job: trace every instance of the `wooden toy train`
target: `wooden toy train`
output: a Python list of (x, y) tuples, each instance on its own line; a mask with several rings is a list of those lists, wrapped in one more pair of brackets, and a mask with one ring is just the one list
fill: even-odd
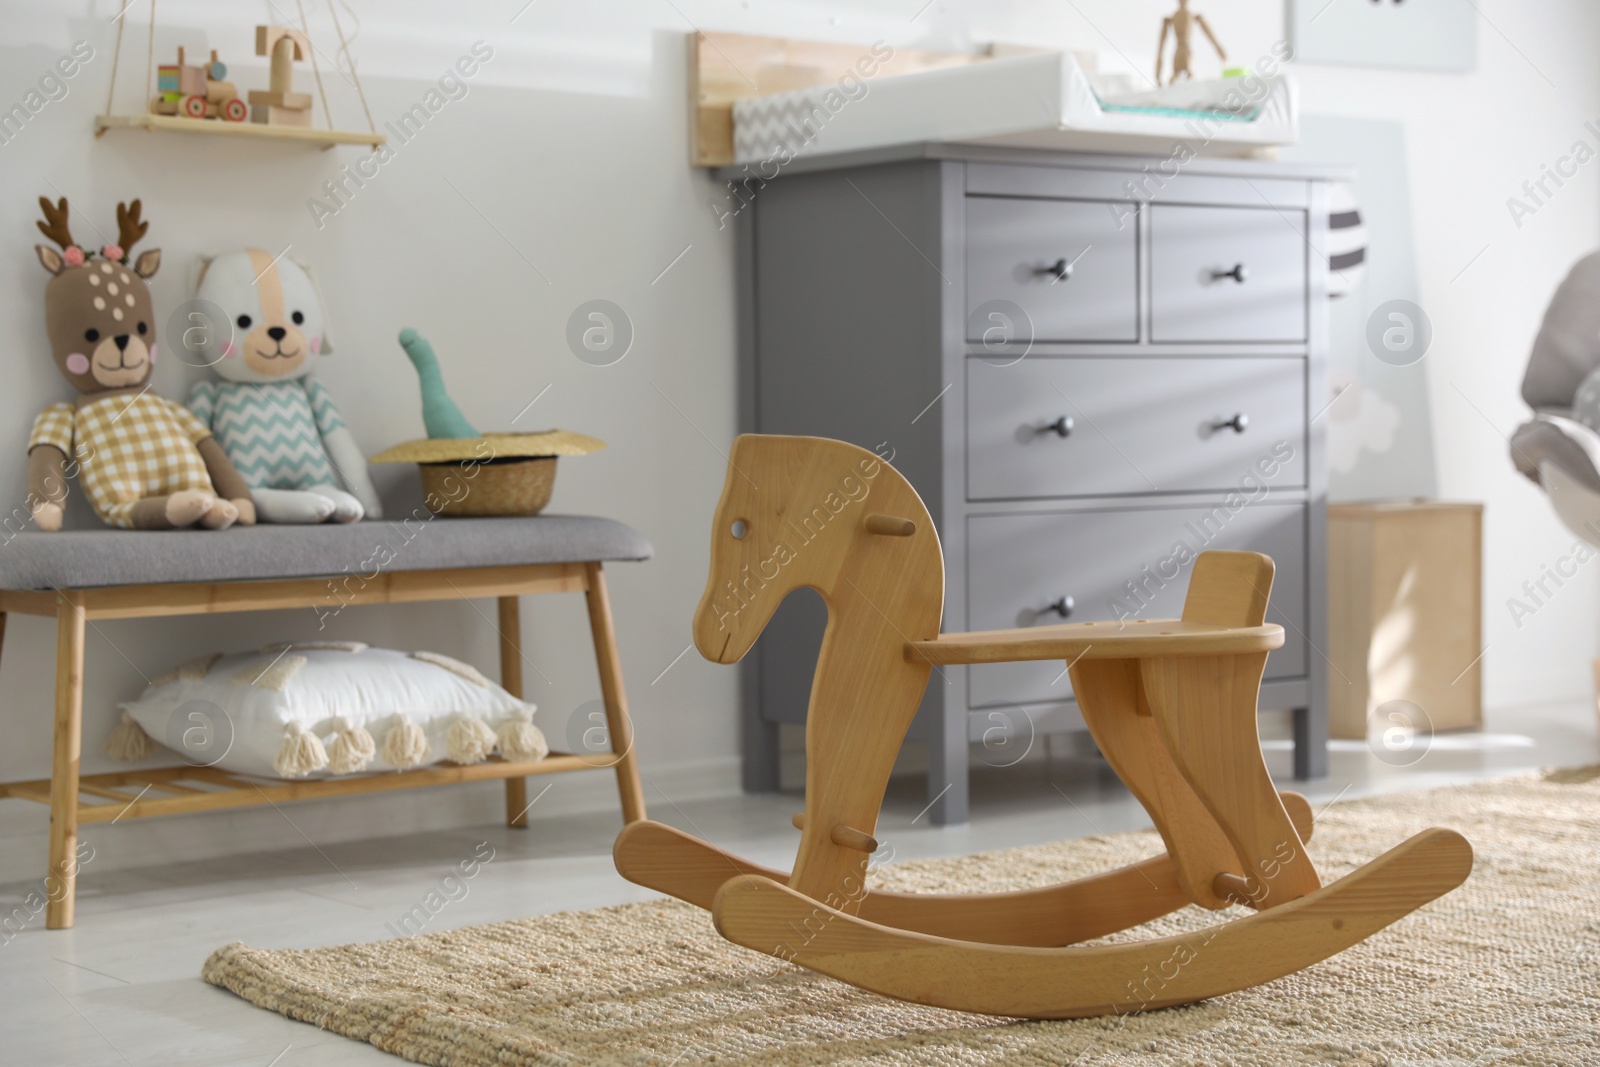
[(157, 96), (152, 99), (149, 110), (155, 114), (181, 116), (196, 119), (220, 119), (233, 122), (244, 122), (249, 116), (249, 108), (232, 83), (226, 80), (228, 67), (219, 60), (217, 50), (211, 50), (209, 63), (202, 65), (190, 65), (186, 63), (185, 49), (180, 45), (176, 64), (159, 66), (157, 73)]

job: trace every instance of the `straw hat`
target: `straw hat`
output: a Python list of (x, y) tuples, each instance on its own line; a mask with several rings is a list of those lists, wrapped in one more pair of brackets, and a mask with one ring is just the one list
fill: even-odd
[(538, 432), (516, 433), (487, 432), (478, 437), (462, 438), (423, 438), (400, 443), (370, 458), (371, 463), (410, 462), (425, 464), (469, 461), (488, 462), (493, 460), (589, 454), (606, 447), (605, 442), (588, 435), (557, 429)]

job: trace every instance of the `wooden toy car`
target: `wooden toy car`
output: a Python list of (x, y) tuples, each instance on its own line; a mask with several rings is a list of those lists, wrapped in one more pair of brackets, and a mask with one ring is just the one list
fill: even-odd
[(211, 50), (209, 63), (203, 66), (187, 65), (184, 47), (180, 46), (176, 65), (159, 65), (157, 75), (158, 95), (151, 101), (149, 110), (154, 114), (175, 115), (196, 119), (221, 119), (233, 122), (245, 122), (250, 110), (231, 82), (226, 81), (227, 67), (220, 61), (216, 50)]

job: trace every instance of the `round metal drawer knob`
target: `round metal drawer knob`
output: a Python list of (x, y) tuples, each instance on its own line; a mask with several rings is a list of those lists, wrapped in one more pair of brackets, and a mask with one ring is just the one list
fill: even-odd
[(1236, 413), (1231, 419), (1215, 421), (1211, 425), (1211, 429), (1216, 432), (1231, 428), (1237, 433), (1241, 434), (1246, 431), (1249, 423), (1248, 416), (1243, 413)]
[(1069, 595), (1059, 598), (1047, 606), (1041, 614), (1052, 612), (1056, 613), (1060, 618), (1065, 619), (1070, 617), (1075, 607), (1075, 599)]
[(1070, 436), (1075, 427), (1075, 421), (1069, 416), (1063, 415), (1053, 422), (1037, 429), (1035, 433), (1054, 433), (1061, 438), (1066, 438)]
[(1212, 270), (1211, 275), (1213, 282), (1226, 278), (1233, 278), (1237, 284), (1243, 284), (1248, 276), (1248, 271), (1243, 263), (1237, 263), (1229, 270)]
[(1073, 265), (1063, 256), (1053, 263), (1041, 268), (1036, 268), (1035, 273), (1053, 276), (1056, 281), (1063, 281), (1070, 278), (1073, 270)]

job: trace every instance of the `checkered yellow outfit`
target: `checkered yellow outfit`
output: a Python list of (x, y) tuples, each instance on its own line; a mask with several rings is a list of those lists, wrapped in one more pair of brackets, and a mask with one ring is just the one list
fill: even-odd
[(96, 513), (108, 525), (132, 529), (132, 507), (141, 499), (191, 489), (215, 492), (196, 444), (212, 435), (210, 430), (185, 406), (145, 391), (130, 398), (125, 394), (50, 405), (35, 420), (28, 447), (44, 444), (54, 445), (69, 457), (69, 471), (75, 465), (80, 483)]

